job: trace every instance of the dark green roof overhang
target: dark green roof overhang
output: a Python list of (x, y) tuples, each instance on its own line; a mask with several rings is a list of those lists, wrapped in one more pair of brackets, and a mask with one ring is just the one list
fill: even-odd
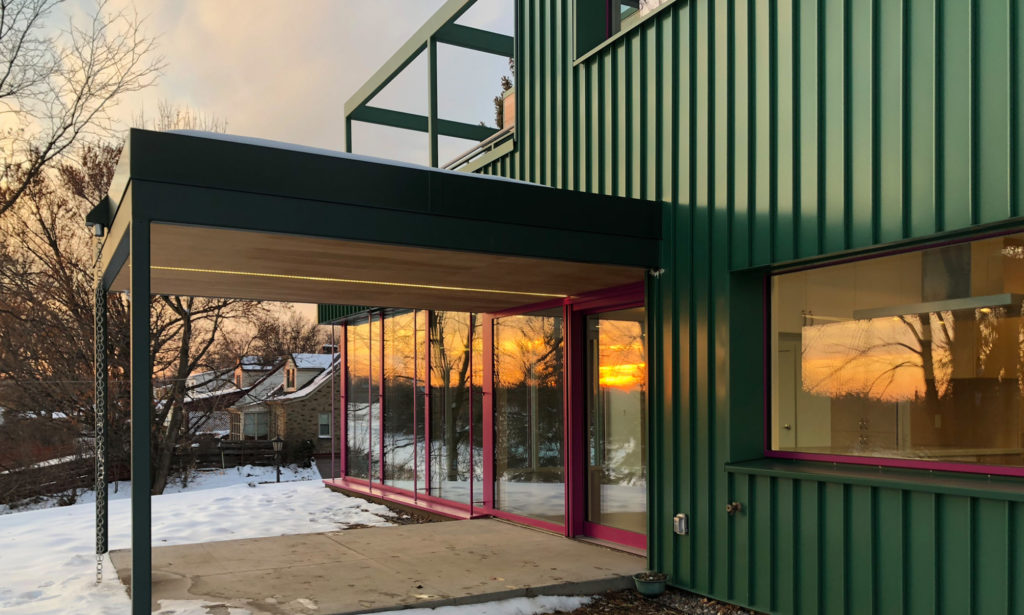
[[(474, 254), (643, 270), (659, 266), (662, 206), (644, 201), (569, 191), (516, 181), (455, 172), (273, 142), (206, 134), (164, 133), (132, 129), (107, 200), (90, 213), (90, 220), (111, 229), (101, 261), (108, 285), (126, 260), (126, 230), (133, 221), (344, 241), (365, 244), (463, 253), (468, 264)], [(221, 258), (210, 253), (204, 267), (215, 271)], [(234, 248), (244, 248), (233, 235)], [(154, 268), (161, 263), (154, 251)]]

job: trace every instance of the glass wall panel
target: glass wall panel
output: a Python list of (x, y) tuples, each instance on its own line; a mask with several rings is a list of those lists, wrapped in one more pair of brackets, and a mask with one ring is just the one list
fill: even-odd
[(644, 323), (644, 309), (638, 308), (592, 315), (586, 318), (587, 346), (587, 392), (588, 456), (587, 522), (640, 533), (646, 533), (647, 405)]
[(1021, 319), (1024, 302), (1024, 235), (1012, 235), (774, 276), (772, 280), (772, 448), (783, 451), (931, 460), (1015, 466), (1024, 466), (1024, 326)]
[(431, 495), (465, 503), (469, 502), (470, 443), (469, 436), (469, 396), (470, 390), (469, 335), (471, 314), (439, 311), (431, 313), (430, 322), (431, 402), (430, 419)]
[(366, 318), (361, 322), (351, 323), (346, 327), (347, 351), (347, 373), (346, 390), (347, 394), (346, 423), (346, 459), (347, 475), (358, 478), (368, 479), (368, 453), (370, 441), (368, 416), (369, 412), (369, 357), (370, 349), (369, 324)]
[(563, 319), (561, 308), (551, 311), (496, 319), (494, 325), (495, 507), (502, 510), (559, 524), (564, 524), (565, 489), (563, 451)]
[(471, 395), (472, 403), (472, 457), (473, 461), (472, 468), (473, 477), (472, 496), (474, 504), (483, 506), (484, 500), (483, 494), (485, 489), (491, 486), (483, 486), (483, 390), (484, 358), (483, 335), (483, 319), (477, 315), (473, 320), (472, 351), (471, 377), (472, 387)]
[(414, 489), (415, 466), (414, 411), (415, 376), (415, 315), (412, 311), (384, 318), (384, 401), (383, 405), (384, 419), (384, 480), (386, 484), (410, 490)]
[(414, 426), (416, 463), (415, 468), (415, 487), (419, 493), (429, 493), (429, 487), (426, 478), (427, 474), (426, 469), (427, 448), (426, 435), (427, 431), (426, 414), (427, 393), (426, 388), (429, 345), (428, 341), (429, 321), (430, 314), (426, 311), (417, 311), (415, 315), (414, 345), (415, 371)]
[(381, 453), (382, 449), (381, 432), (381, 413), (380, 398), (381, 376), (381, 342), (382, 326), (381, 317), (378, 313), (370, 315), (369, 332), (368, 404), (369, 410), (368, 414), (369, 452), (368, 457), (370, 480), (376, 483), (381, 482)]

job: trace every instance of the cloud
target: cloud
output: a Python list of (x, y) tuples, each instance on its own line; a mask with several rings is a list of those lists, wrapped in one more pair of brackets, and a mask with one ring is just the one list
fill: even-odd
[[(305, 0), (294, 4), (271, 0), (185, 0), (173, 2), (151, 0), (115, 0), (113, 8), (133, 7), (147, 17), (150, 31), (157, 34), (168, 67), (157, 86), (123, 101), (115, 115), (127, 125), (142, 112), (153, 116), (161, 99), (227, 120), (228, 132), (336, 149), (344, 148), (344, 102), (444, 3), (440, 0), (378, 0), (368, 3), (331, 0)], [(504, 59), (448, 48), (441, 51), (441, 109), (444, 116), (472, 123), (493, 121), (490, 99), (497, 93), (498, 77), (507, 70)], [(425, 163), (427, 145), (423, 134), (362, 125), (353, 131), (358, 152)], [(425, 62), (420, 58), (383, 92), (375, 104), (422, 113), (426, 106)], [(463, 23), (509, 31), (511, 10), (503, 0), (482, 0), (463, 18)]]

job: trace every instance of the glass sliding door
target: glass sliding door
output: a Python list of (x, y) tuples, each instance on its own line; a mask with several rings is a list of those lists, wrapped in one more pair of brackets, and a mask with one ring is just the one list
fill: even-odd
[(369, 479), (369, 468), (368, 464), (370, 443), (369, 403), (370, 377), (370, 327), (368, 319), (350, 323), (346, 328), (347, 341), (346, 390), (347, 397), (346, 420), (346, 471), (348, 476), (365, 479)]
[(586, 315), (586, 404), (588, 443), (586, 523), (646, 535), (647, 433), (647, 399), (645, 353), (644, 308), (636, 308)]
[(384, 484), (413, 491), (416, 471), (414, 409), (416, 368), (415, 337), (415, 312), (406, 312), (385, 318), (383, 330), (384, 335), (383, 374), (384, 383), (383, 418), (383, 440)]
[(471, 372), (470, 355), (470, 327), (474, 317), (467, 313), (437, 311), (431, 313), (429, 332), (430, 338), (430, 384), (431, 388), (430, 411), (430, 479), (431, 495), (466, 504), (470, 503), (470, 426), (469, 417)]
[(565, 502), (565, 482), (563, 444), (564, 404), (564, 328), (562, 309), (504, 317), (494, 320), (494, 469), (495, 509), (564, 526)]

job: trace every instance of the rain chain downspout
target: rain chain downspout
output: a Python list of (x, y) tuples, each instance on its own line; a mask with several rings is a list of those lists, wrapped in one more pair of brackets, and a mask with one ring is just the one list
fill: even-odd
[(103, 243), (102, 239), (103, 229), (97, 225), (94, 242), (95, 261), (94, 270), (94, 346), (95, 404), (94, 413), (96, 519), (96, 581), (98, 585), (102, 581), (103, 567), (103, 556), (108, 552), (108, 504), (107, 481), (107, 397), (108, 390), (107, 337), (107, 308), (106, 295), (100, 263)]

